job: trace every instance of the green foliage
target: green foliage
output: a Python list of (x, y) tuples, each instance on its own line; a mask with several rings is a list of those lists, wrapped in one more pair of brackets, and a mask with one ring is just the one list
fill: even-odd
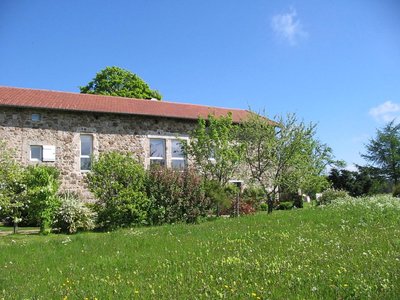
[(366, 167), (361, 166), (357, 166), (358, 171), (351, 171), (344, 169), (332, 168), (328, 176), (328, 179), (334, 189), (341, 190), (346, 190), (350, 195), (354, 197), (366, 195), (380, 194), (390, 192), (390, 188), (388, 186), (389, 182), (384, 178), (380, 175), (380, 171), (375, 168), (366, 166)]
[(224, 186), (237, 174), (243, 155), (243, 148), (241, 144), (237, 142), (238, 126), (233, 124), (231, 114), (217, 118), (210, 114), (207, 120), (200, 118), (197, 127), (191, 132), (191, 142), (183, 146), (187, 156), (193, 159), (194, 165), (208, 182), (212, 180), (217, 181), (220, 185)]
[(21, 215), (24, 208), (24, 202), (21, 195), (25, 188), (22, 182), (23, 174), (23, 168), (17, 163), (13, 157), (13, 152), (6, 147), (6, 143), (0, 140), (0, 219), (8, 218), (10, 222), (16, 225), (21, 222)]
[(395, 197), (399, 198), (400, 196), (400, 184), (396, 184), (398, 185), (394, 186), (392, 194), (394, 198)]
[(296, 192), (300, 189), (311, 191), (322, 187), (324, 179), (321, 180), (320, 176), (327, 164), (333, 163), (332, 152), (330, 148), (320, 142), (315, 138), (316, 128), (314, 124), (307, 124), (298, 121), (295, 115), (289, 115), (285, 118), (279, 116), (274, 123), (259, 114), (252, 114), (252, 116), (242, 124), (240, 135), (240, 139), (244, 146), (245, 150), (245, 159), (253, 180), (257, 182), (263, 189), (268, 198), (269, 212), (271, 212), (274, 200), (279, 189), (289, 192)]
[(59, 200), (57, 196), (59, 185), (59, 172), (56, 168), (43, 165), (28, 166), (25, 172), (23, 181), (26, 188), (25, 199), (29, 217), (37, 220), (40, 226), (40, 232), (43, 234), (49, 233), (51, 228), (55, 212), (59, 206)]
[(53, 229), (63, 233), (73, 234), (79, 231), (84, 231), (93, 229), (95, 226), (95, 222), (96, 214), (88, 207), (84, 205), (79, 197), (76, 193), (70, 192), (65, 192), (59, 196), (61, 203), (55, 214), (55, 217), (53, 223)]
[(0, 259), (4, 274), (1, 279), (0, 299), (58, 299), (62, 298), (75, 299), (197, 299), (297, 299), (398, 299), (400, 294), (399, 228), (400, 200), (387, 197), (372, 197), (368, 198), (339, 200), (330, 205), (298, 210), (278, 211), (272, 215), (259, 214), (238, 218), (220, 219), (196, 225), (179, 224), (144, 228), (131, 228), (108, 233), (89, 232), (76, 235), (58, 235), (46, 237), (32, 235), (0, 237)]
[(366, 154), (361, 156), (378, 168), (381, 175), (392, 181), (395, 186), (399, 182), (400, 176), (400, 124), (395, 125), (393, 121), (386, 125), (383, 129), (377, 130), (376, 137), (370, 140), (368, 145), (366, 145)]
[(249, 186), (244, 189), (242, 194), (241, 197), (242, 201), (249, 204), (256, 210), (262, 210), (261, 207), (265, 200), (265, 195), (263, 189), (259, 187), (253, 186)]
[(146, 175), (142, 165), (137, 162), (128, 154), (123, 154), (116, 152), (102, 153), (99, 158), (93, 162), (92, 170), (87, 177), (88, 187), (97, 199), (98, 209), (98, 222), (100, 227), (111, 229), (146, 223), (148, 210), (150, 202), (146, 194), (145, 184), (146, 180)]
[(208, 180), (210, 181), (205, 181), (205, 192), (206, 196), (210, 199), (217, 215), (220, 215), (220, 212), (226, 211), (231, 205), (231, 196), (224, 187), (220, 185), (220, 183), (214, 180)]
[(148, 195), (151, 201), (150, 216), (149, 214), (150, 223), (155, 224), (174, 223), (179, 222), (196, 223), (200, 217), (206, 217), (211, 206), (210, 198), (206, 196), (202, 179), (198, 176), (194, 170), (188, 169), (181, 171), (159, 167), (154, 167), (150, 169), (148, 176), (147, 189)]
[(96, 74), (95, 78), (85, 86), (81, 86), (80, 89), (81, 93), (90, 94), (95, 94), (116, 96), (133, 98), (144, 99), (148, 99), (153, 98), (161, 100), (162, 96), (158, 91), (150, 89), (148, 85), (138, 76), (131, 72), (118, 67), (112, 66), (114, 67), (107, 67)]
[(348, 198), (349, 196), (347, 192), (343, 190), (327, 189), (328, 190), (324, 191), (319, 199), (317, 199), (317, 205), (325, 205), (330, 203), (334, 200), (342, 198)]
[(293, 201), (293, 207), (298, 208), (303, 208), (304, 204), (303, 197), (302, 195), (296, 194), (295, 196), (294, 194)]
[(260, 210), (263, 211), (268, 211), (268, 207), (267, 203), (261, 203), (260, 206)]
[(397, 224), (400, 211), (400, 200), (397, 198), (390, 195), (373, 195), (375, 196), (359, 197), (343, 197), (337, 198), (331, 201), (331, 203), (326, 206), (326, 208), (335, 212), (339, 215), (345, 214), (347, 212), (351, 212), (358, 211), (362, 213), (362, 217), (360, 221), (363, 223), (368, 222), (382, 222), (385, 218), (389, 220), (395, 220), (397, 217)]
[(278, 206), (277, 205), (276, 210), (288, 210), (293, 208), (294, 207), (294, 203), (291, 201), (287, 201), (283, 202), (280, 202)]

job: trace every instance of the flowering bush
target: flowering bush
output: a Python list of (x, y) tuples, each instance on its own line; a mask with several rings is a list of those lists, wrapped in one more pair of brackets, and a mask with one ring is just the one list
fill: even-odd
[(96, 214), (88, 207), (84, 205), (81, 201), (79, 197), (76, 193), (67, 192), (59, 196), (61, 204), (56, 212), (55, 217), (53, 224), (53, 229), (61, 232), (70, 234), (75, 233), (78, 231), (92, 230), (95, 226), (95, 220)]
[(241, 215), (245, 215), (252, 214), (256, 212), (256, 210), (253, 205), (252, 203), (241, 202), (240, 205), (240, 213)]
[(317, 205), (325, 205), (330, 203), (334, 200), (340, 198), (345, 198), (349, 197), (348, 193), (347, 192), (343, 190), (328, 189), (322, 193), (321, 198), (320, 196), (317, 200)]
[(147, 192), (151, 201), (150, 218), (150, 223), (157, 224), (181, 222), (194, 223), (201, 217), (206, 217), (211, 205), (211, 200), (206, 196), (202, 179), (194, 171), (189, 169), (182, 171), (178, 171), (171, 169), (154, 167), (148, 172)]
[(383, 213), (391, 211), (389, 212), (400, 213), (400, 200), (397, 198), (390, 195), (375, 195), (377, 196), (359, 197), (355, 198), (353, 197), (339, 198), (332, 201), (328, 207), (333, 208), (349, 210), (355, 210), (355, 209), (359, 210), (364, 209), (362, 210), (378, 211)]

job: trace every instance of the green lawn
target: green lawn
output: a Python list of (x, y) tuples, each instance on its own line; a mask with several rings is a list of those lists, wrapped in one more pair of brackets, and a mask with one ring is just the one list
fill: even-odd
[[(39, 231), (39, 228), (37, 227), (18, 227), (18, 229), (17, 234), (18, 232), (33, 231)], [(6, 233), (11, 232), (15, 229), (11, 226), (4, 226), (0, 225), (0, 233), (4, 232)]]
[(122, 230), (110, 233), (87, 233), (70, 236), (62, 235), (38, 236), (11, 235), (0, 238), (0, 299), (130, 299), (134, 298), (147, 299), (330, 299), (399, 299), (400, 291), (400, 206), (372, 201), (365, 204), (338, 205), (329, 209), (313, 208), (275, 212), (271, 215), (261, 214), (233, 219), (221, 219), (197, 225), (181, 225)]

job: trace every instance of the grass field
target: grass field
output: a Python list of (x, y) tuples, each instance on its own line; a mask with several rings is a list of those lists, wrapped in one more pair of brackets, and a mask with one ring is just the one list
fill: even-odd
[(382, 197), (349, 201), (326, 208), (314, 208), (275, 212), (271, 215), (261, 214), (233, 219), (221, 219), (196, 225), (180, 225), (122, 230), (110, 233), (85, 233), (72, 236), (62, 235), (38, 236), (11, 235), (0, 238), (0, 299), (189, 299), (367, 299), (400, 299), (400, 206), (397, 200)]

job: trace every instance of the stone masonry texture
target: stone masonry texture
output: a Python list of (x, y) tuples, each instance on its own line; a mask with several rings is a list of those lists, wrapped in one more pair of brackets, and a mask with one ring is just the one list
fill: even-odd
[[(166, 139), (166, 153), (167, 165), (171, 164), (171, 139), (187, 137), (197, 123), (195, 120), (176, 119), (155, 117), (105, 113), (75, 112), (69, 111), (23, 108), (0, 107), (0, 140), (4, 140), (9, 148), (14, 150), (15, 158), (24, 165), (40, 163), (57, 167), (60, 171), (61, 177), (61, 191), (71, 190), (81, 194), (85, 201), (94, 201), (93, 197), (87, 188), (85, 181), (86, 173), (80, 170), (80, 134), (90, 134), (93, 138), (93, 156), (97, 156), (102, 152), (114, 150), (124, 152), (131, 152), (147, 168), (149, 164), (149, 138), (158, 137)], [(52, 145), (56, 147), (56, 162), (36, 162), (30, 161), (30, 145)], [(32, 114), (40, 114), (41, 121), (32, 121)]]

